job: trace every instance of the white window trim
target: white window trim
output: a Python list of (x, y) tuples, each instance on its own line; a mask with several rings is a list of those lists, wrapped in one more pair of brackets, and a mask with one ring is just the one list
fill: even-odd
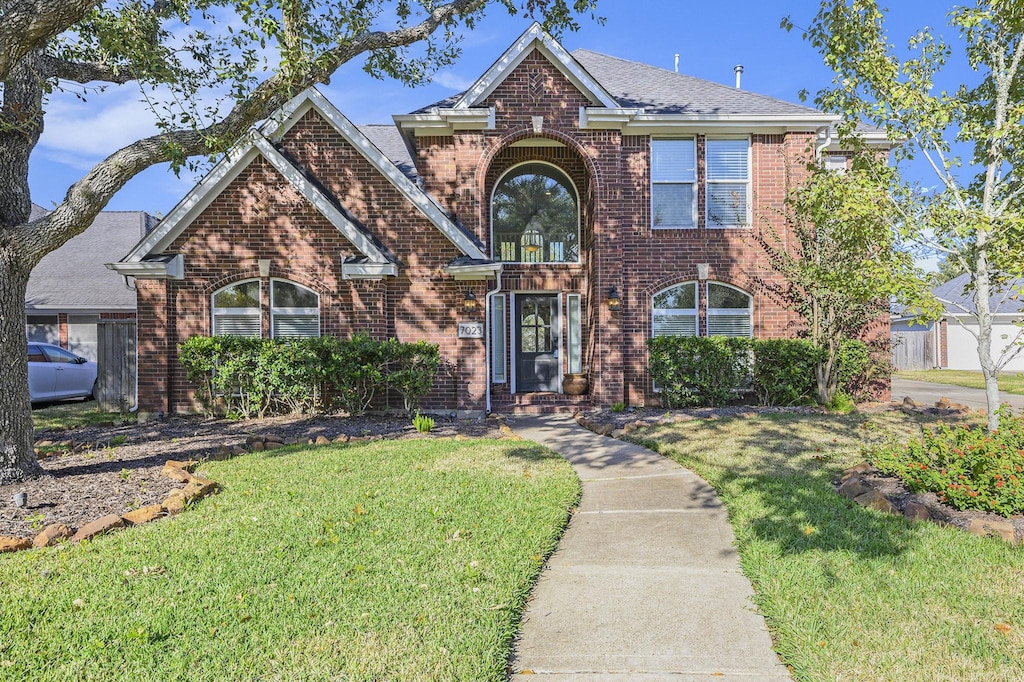
[[(582, 263), (582, 234), (581, 195), (579, 189), (567, 172), (553, 164), (545, 161), (529, 160), (513, 165), (501, 174), (492, 187), (489, 203), (490, 229), (489, 230), (491, 259), (504, 264), (538, 266), (567, 266), (578, 265)], [(516, 169), (525, 165), (542, 165), (552, 168), (564, 177), (568, 182), (576, 197), (576, 223), (577, 259), (573, 261), (505, 261), (500, 259), (500, 254), (496, 254), (495, 250), (497, 245), (494, 228), (494, 196), (496, 191), (506, 177)]]
[[(566, 368), (569, 373), (583, 373), (583, 350), (582, 327), (582, 296), (578, 294), (568, 294), (566, 298)], [(573, 342), (575, 338), (578, 342), (578, 347), (574, 355)]]
[[(707, 229), (748, 229), (752, 227), (752, 140), (750, 135), (715, 135), (705, 137), (705, 164), (703, 181), (705, 188), (705, 200), (704, 223)], [(739, 185), (742, 181), (734, 180), (712, 180), (708, 177), (707, 148), (710, 143), (717, 140), (742, 140), (747, 140), (747, 177), (745, 182), (746, 188), (746, 223), (742, 225), (715, 225), (710, 222), (709, 214), (710, 202), (707, 196), (707, 187), (713, 184)]]
[(503, 384), (508, 383), (508, 359), (509, 355), (508, 330), (508, 315), (505, 294), (497, 294), (492, 297), (491, 320), (491, 380), (493, 384)]
[[(698, 228), (698, 205), (699, 179), (697, 152), (697, 137), (669, 138), (656, 137), (651, 139), (648, 147), (650, 163), (649, 162), (650, 185), (649, 199), (650, 205), (650, 222), (652, 230), (692, 230)], [(693, 146), (694, 172), (693, 181), (656, 182), (653, 178), (653, 170), (654, 144), (658, 141), (689, 141)], [(654, 188), (655, 184), (677, 185), (690, 184), (692, 188), (691, 197), (691, 225), (687, 226), (655, 225)]]

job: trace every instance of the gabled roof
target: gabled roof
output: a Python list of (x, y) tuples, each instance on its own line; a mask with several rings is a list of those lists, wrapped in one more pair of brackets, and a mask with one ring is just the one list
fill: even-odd
[[(965, 292), (965, 287), (970, 284), (970, 275), (963, 274), (932, 289), (932, 293), (944, 304), (946, 314), (955, 316), (972, 315), (976, 313), (973, 290)], [(1013, 314), (1024, 312), (1024, 303), (1021, 299), (1021, 287), (1024, 287), (1024, 280), (1013, 281), (1007, 288), (1001, 288), (991, 295), (989, 304), (992, 312), (998, 314)]]
[(812, 108), (645, 64), (615, 57), (584, 49), (576, 49), (570, 54), (612, 94), (620, 107), (642, 108), (647, 114), (690, 114), (707, 116), (736, 115), (771, 116), (801, 116), (821, 113)]
[(499, 58), (477, 81), (454, 102), (452, 109), (467, 109), (477, 106), (535, 49), (539, 50), (556, 68), (596, 105), (613, 108), (620, 106), (612, 95), (537, 22), (534, 22)]
[[(278, 150), (270, 139), (279, 139), (310, 110), (314, 110), (357, 150), (455, 245), (468, 257), (485, 257), (479, 245), (464, 231), (356, 126), (347, 119), (313, 87), (295, 97), (273, 115), (257, 130), (253, 130), (223, 157), (213, 169), (168, 215), (153, 232), (148, 235), (119, 263), (109, 264), (109, 268), (144, 277), (143, 264), (149, 256), (162, 253), (220, 193), (233, 180), (258, 156), (263, 156), (339, 230), (367, 258), (360, 264), (392, 265), (387, 274), (395, 275), (394, 261), (369, 232), (355, 221), (324, 188)], [(386, 132), (377, 139), (388, 139), (391, 153), (398, 153), (397, 146)], [(349, 273), (354, 277), (365, 271), (364, 267)], [(155, 271), (150, 276), (167, 276)]]
[[(140, 211), (104, 211), (99, 213), (87, 229), (44, 257), (31, 273), (26, 294), (26, 307), (29, 312), (58, 311), (88, 313), (92, 312), (133, 311), (136, 307), (135, 291), (127, 286), (121, 276), (104, 268), (104, 262), (109, 259), (111, 253), (124, 253), (137, 243), (157, 222), (154, 217)], [(48, 211), (33, 204), (31, 218), (36, 219), (43, 217)]]

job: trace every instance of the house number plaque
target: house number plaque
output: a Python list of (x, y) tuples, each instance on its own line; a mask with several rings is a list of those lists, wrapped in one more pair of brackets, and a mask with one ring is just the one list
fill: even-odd
[(458, 338), (479, 339), (484, 338), (484, 323), (458, 323)]

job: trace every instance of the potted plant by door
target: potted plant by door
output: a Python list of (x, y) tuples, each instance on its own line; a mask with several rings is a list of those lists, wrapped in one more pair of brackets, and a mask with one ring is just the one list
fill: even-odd
[(585, 395), (589, 390), (589, 374), (586, 367), (583, 372), (575, 373), (565, 373), (562, 383), (563, 393), (569, 395)]

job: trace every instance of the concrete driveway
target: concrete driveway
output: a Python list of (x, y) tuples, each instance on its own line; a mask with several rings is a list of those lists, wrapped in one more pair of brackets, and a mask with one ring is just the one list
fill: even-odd
[[(905, 380), (894, 377), (892, 381), (892, 398), (898, 401), (907, 396), (922, 404), (932, 405), (942, 397), (947, 397), (950, 401), (963, 404), (974, 409), (985, 410), (987, 405), (984, 392), (980, 389), (967, 388), (945, 384)], [(1017, 395), (1000, 392), (1000, 400), (1011, 405), (1017, 414), (1024, 409), (1024, 395)]]

